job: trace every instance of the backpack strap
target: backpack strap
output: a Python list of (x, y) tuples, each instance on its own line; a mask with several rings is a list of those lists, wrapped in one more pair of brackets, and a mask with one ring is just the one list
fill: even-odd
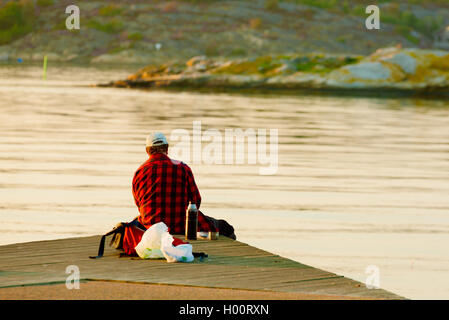
[(145, 231), (148, 229), (146, 228), (138, 221), (138, 218), (135, 218), (135, 219), (127, 224), (127, 225), (131, 225), (143, 231)]
[(104, 247), (106, 236), (110, 235), (116, 232), (117, 232), (117, 228), (115, 228), (101, 237), (98, 253), (98, 255), (96, 256), (89, 256), (89, 258), (94, 259), (100, 258), (103, 256), (104, 252)]

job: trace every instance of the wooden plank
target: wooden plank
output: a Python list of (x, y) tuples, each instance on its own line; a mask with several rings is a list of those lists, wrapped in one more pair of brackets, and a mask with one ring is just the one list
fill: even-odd
[[(364, 285), (357, 282), (323, 270), (317, 269), (225, 237), (220, 237), (218, 241), (199, 240), (190, 242), (196, 252), (205, 252), (210, 256), (202, 261), (195, 259), (194, 263), (168, 263), (164, 260), (143, 260), (139, 258), (124, 257), (119, 258), (119, 252), (106, 245), (104, 258), (98, 259), (88, 259), (89, 255), (96, 255), (101, 236), (87, 237), (35, 242), (9, 245), (0, 247), (0, 287), (37, 284), (59, 281), (63, 283), (67, 277), (65, 270), (68, 265), (78, 265), (81, 279), (113, 280), (122, 281), (186, 285), (207, 287), (278, 291), (283, 292), (312, 293), (369, 298), (398, 299), (402, 298), (384, 290), (368, 290)], [(177, 236), (183, 240), (184, 236)]]

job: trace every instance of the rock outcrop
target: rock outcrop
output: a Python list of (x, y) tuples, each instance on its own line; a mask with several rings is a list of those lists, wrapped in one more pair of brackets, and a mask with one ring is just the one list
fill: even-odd
[(395, 48), (380, 49), (373, 54), (363, 59), (356, 64), (342, 67), (329, 73), (325, 85), (338, 88), (383, 88), (415, 90), (420, 89), (449, 89), (449, 52), (445, 51)]
[(352, 56), (336, 56), (319, 54), (300, 56), (266, 56), (253, 59), (228, 60), (214, 61), (203, 56), (193, 57), (184, 64), (168, 64), (157, 66), (148, 66), (122, 81), (112, 82), (104, 86), (131, 87), (169, 87), (237, 89), (247, 88), (271, 89), (333, 89), (346, 90), (361, 89), (365, 90), (380, 89), (416, 91), (436, 91), (449, 92), (449, 52), (436, 50), (410, 49), (403, 49), (399, 47), (393, 47), (378, 50), (368, 57)]

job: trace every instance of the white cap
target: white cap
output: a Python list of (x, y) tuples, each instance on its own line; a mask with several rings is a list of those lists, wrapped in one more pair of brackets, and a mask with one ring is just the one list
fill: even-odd
[(164, 134), (163, 134), (159, 132), (153, 132), (148, 135), (146, 139), (146, 145), (147, 147), (158, 146), (168, 144), (167, 140)]

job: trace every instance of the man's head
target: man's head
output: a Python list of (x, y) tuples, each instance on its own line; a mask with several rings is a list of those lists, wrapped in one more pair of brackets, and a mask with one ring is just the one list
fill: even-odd
[(160, 153), (167, 154), (168, 152), (168, 143), (166, 138), (163, 133), (157, 132), (153, 132), (147, 136), (146, 143), (146, 150), (149, 156), (150, 155)]

